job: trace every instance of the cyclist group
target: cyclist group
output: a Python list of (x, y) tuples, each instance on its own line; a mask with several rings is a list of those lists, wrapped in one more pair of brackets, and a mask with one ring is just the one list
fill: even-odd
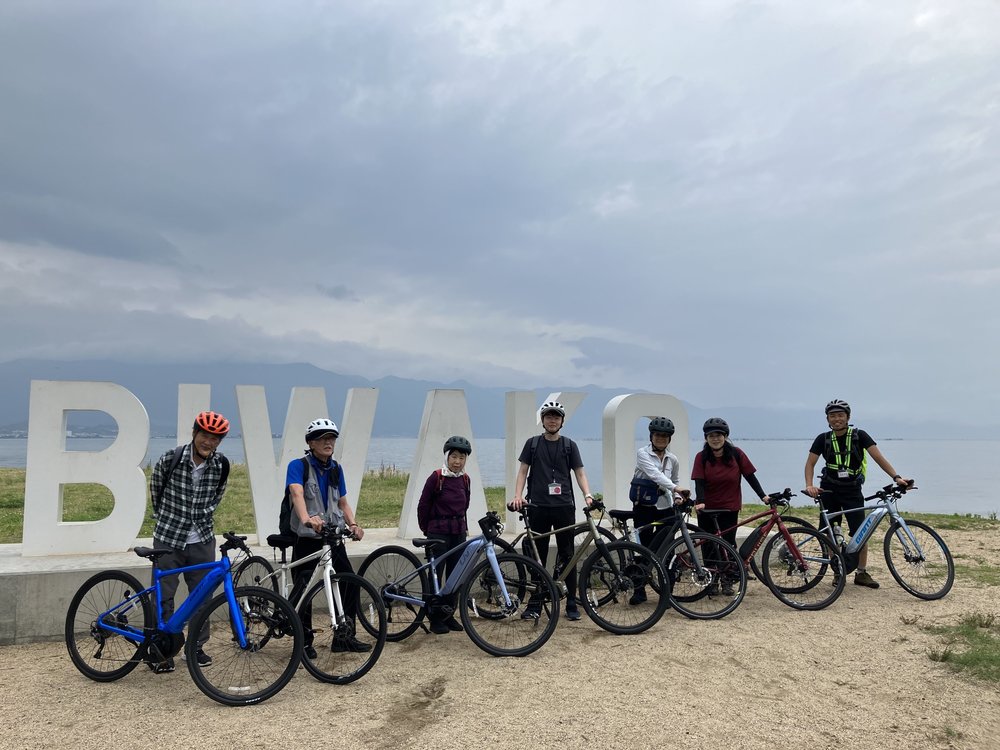
[[(194, 420), (191, 443), (162, 455), (153, 469), (150, 486), (156, 523), (153, 534), (156, 547), (172, 550), (156, 560), (160, 570), (169, 570), (215, 559), (214, 512), (225, 493), (228, 464), (217, 448), (230, 429), (226, 417), (206, 410)], [(593, 499), (577, 443), (561, 434), (567, 411), (558, 401), (547, 401), (539, 411), (543, 432), (527, 440), (521, 450), (512, 508), (519, 511), (530, 501), (533, 510), (526, 520), (533, 532), (543, 533), (574, 524), (576, 508), (571, 477), (575, 477), (588, 506)], [(309, 424), (305, 432), (306, 456), (288, 463), (285, 486), (291, 503), (290, 526), (297, 539), (293, 549), (293, 562), (316, 552), (322, 544), (320, 532), (326, 523), (347, 527), (357, 540), (365, 535), (347, 498), (346, 481), (332, 454), (340, 431), (332, 420), (320, 417)], [(844, 511), (852, 535), (864, 520), (862, 485), (869, 455), (899, 486), (910, 483), (892, 467), (869, 434), (848, 424), (852, 409), (846, 401), (832, 400), (824, 408), (829, 429), (815, 437), (805, 463), (806, 492), (815, 499), (822, 490), (827, 511)], [(696, 455), (691, 473), (696, 501), (710, 511), (720, 529), (734, 528), (742, 503), (741, 485), (744, 478), (763, 503), (768, 501), (748, 455), (729, 440), (730, 428), (725, 420), (714, 416), (703, 423), (704, 447)], [(445, 443), (443, 465), (426, 479), (418, 504), (418, 524), (425, 536), (441, 540), (436, 553), (442, 555), (467, 540), (470, 485), (464, 467), (473, 447), (466, 437), (452, 436)], [(675, 427), (668, 417), (653, 417), (649, 423), (649, 444), (639, 449), (630, 490), (637, 528), (670, 518), (689, 490), (679, 485), (679, 460), (669, 449)], [(454, 601), (428, 602), (429, 629), (437, 635), (463, 629), (454, 616)], [(557, 566), (564, 565), (573, 556), (573, 530), (556, 534)], [(566, 616), (571, 620), (581, 619), (576, 599), (577, 577), (571, 573), (567, 580)], [(866, 569), (867, 549), (860, 550), (854, 584), (874, 588), (879, 586)], [(334, 641), (333, 650), (362, 651), (371, 647), (348, 632)], [(163, 580), (161, 598), (164, 617), (173, 611), (176, 576)], [(292, 601), (312, 576), (315, 563), (297, 567)], [(205, 649), (207, 632), (198, 636), (197, 662), (205, 667), (213, 661)], [(354, 572), (342, 545), (332, 562), (339, 572)], [(188, 590), (194, 589), (204, 572), (185, 573)], [(347, 597), (345, 612), (352, 621), (356, 614), (356, 596)], [(174, 671), (173, 660), (150, 665), (157, 672)], [(315, 658), (307, 626), (304, 657)], [(816, 488), (813, 475), (820, 457), (825, 462)], [(645, 591), (638, 588), (632, 598), (634, 605), (644, 601)], [(543, 544), (538, 552), (544, 565), (548, 550)], [(643, 532), (640, 541), (648, 544), (652, 530)], [(453, 555), (445, 569), (449, 574), (457, 560)]]

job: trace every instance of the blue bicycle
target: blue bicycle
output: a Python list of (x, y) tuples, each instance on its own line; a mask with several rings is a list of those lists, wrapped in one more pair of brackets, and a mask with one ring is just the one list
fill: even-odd
[[(409, 549), (397, 546), (382, 547), (370, 554), (359, 570), (359, 574), (373, 584), (381, 595), (388, 623), (387, 641), (399, 641), (414, 633), (420, 626), (428, 608), (437, 607), (444, 615), (453, 614), (451, 602), (456, 601), (464, 630), (478, 647), (494, 656), (524, 656), (540, 648), (553, 633), (558, 622), (559, 596), (552, 578), (539, 563), (522, 555), (496, 552), (493, 546), (504, 527), (497, 513), (490, 511), (479, 522), (482, 533), (437, 558), (432, 550), (441, 540), (421, 538), (412, 540), (415, 547), (428, 549), (430, 560), (423, 565)], [(458, 555), (455, 569), (442, 586), (439, 575), (445, 560)]]
[[(66, 616), (65, 639), (72, 662), (87, 678), (104, 683), (122, 678), (143, 662), (151, 666), (164, 662), (185, 648), (186, 662), (193, 681), (207, 696), (225, 705), (235, 706), (256, 704), (277, 694), (293, 677), (301, 659), (304, 637), (302, 626), (291, 604), (271, 590), (258, 586), (235, 587), (228, 552), (237, 549), (249, 554), (244, 538), (226, 532), (217, 561), (160, 571), (154, 561), (171, 550), (136, 547), (134, 553), (153, 562), (153, 585), (145, 588), (132, 574), (117, 570), (102, 571), (85, 582), (73, 597)], [(160, 602), (161, 579), (195, 570), (209, 571), (168, 620), (164, 622)], [(203, 633), (212, 639), (213, 660), (208, 664), (198, 663), (199, 637)], [(221, 582), (225, 591), (211, 599), (213, 592)], [(184, 628), (190, 619), (189, 637), (185, 646)]]

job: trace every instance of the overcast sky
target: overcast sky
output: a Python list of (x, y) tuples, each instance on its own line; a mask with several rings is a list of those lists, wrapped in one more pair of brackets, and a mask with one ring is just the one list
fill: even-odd
[(1000, 5), (993, 1), (700, 2), (431, 2), (3, 0), (0, 14), (0, 359), (137, 358), (143, 360), (301, 362), (374, 378), (390, 375), (513, 387), (598, 385), (669, 393), (699, 405), (816, 407), (837, 396), (871, 413), (1000, 424)]

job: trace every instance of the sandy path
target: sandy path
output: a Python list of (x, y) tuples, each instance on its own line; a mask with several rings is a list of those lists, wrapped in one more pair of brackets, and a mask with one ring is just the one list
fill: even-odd
[[(1000, 694), (994, 685), (973, 682), (928, 659), (927, 651), (942, 644), (920, 626), (953, 623), (971, 611), (1000, 613), (1000, 588), (978, 587), (959, 579), (951, 594), (940, 602), (921, 602), (898, 588), (884, 569), (870, 568), (884, 586), (876, 592), (849, 585), (842, 598), (829, 609), (816, 613), (796, 612), (779, 603), (761, 584), (754, 581), (740, 609), (722, 621), (696, 623), (671, 612), (649, 632), (633, 637), (613, 637), (587, 621), (561, 623), (552, 639), (538, 653), (523, 659), (495, 659), (478, 650), (465, 635), (430, 636), (419, 633), (402, 644), (390, 644), (371, 673), (354, 685), (341, 687), (318, 684), (302, 670), (284, 691), (262, 706), (237, 710), (216, 705), (198, 691), (181, 665), (174, 674), (156, 676), (144, 668), (111, 685), (92, 683), (74, 670), (61, 643), (0, 647), (0, 744), (10, 748), (65, 747), (203, 746), (319, 747), (462, 748), (483, 742), (513, 747), (706, 748), (771, 748), (795, 745), (807, 748), (1000, 748)], [(978, 556), (1000, 566), (1000, 538), (984, 532), (951, 532), (945, 536), (955, 555)], [(833, 645), (821, 651), (820, 640)]]

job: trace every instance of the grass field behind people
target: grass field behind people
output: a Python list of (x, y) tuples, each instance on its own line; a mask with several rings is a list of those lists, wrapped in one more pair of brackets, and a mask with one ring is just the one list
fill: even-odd
[[(368, 528), (395, 528), (398, 524), (409, 475), (391, 466), (366, 472), (362, 486), (357, 516), (359, 523)], [(215, 530), (232, 530), (242, 534), (256, 532), (246, 464), (233, 464), (226, 494), (215, 515)], [(22, 542), (25, 469), (0, 468), (0, 544)], [(110, 489), (98, 484), (75, 484), (65, 486), (63, 497), (63, 521), (92, 521), (104, 518), (111, 512), (114, 502)], [(505, 491), (501, 486), (485, 489), (488, 508), (499, 511), (503, 508)], [(138, 537), (152, 537), (153, 523), (147, 482), (147, 505), (145, 519)]]
[[(368, 528), (393, 528), (397, 526), (409, 477), (408, 473), (391, 466), (366, 472), (357, 505), (359, 523)], [(246, 464), (233, 464), (225, 497), (216, 513), (216, 529), (233, 530), (239, 533), (256, 533)], [(25, 469), (0, 468), (0, 543), (20, 543), (22, 536), (24, 500)], [(106, 517), (114, 506), (110, 490), (100, 484), (75, 484), (64, 487), (63, 521), (93, 521)], [(906, 517), (923, 520), (940, 531), (968, 529), (978, 529), (1000, 531), (1000, 521), (971, 515), (906, 513)], [(506, 495), (504, 487), (487, 487), (485, 491), (488, 509), (499, 511), (503, 509)], [(817, 524), (819, 516), (812, 504), (793, 509), (793, 514)], [(153, 525), (149, 498), (144, 522), (138, 537), (151, 537)], [(761, 505), (745, 504), (741, 516), (746, 517), (764, 509)]]

